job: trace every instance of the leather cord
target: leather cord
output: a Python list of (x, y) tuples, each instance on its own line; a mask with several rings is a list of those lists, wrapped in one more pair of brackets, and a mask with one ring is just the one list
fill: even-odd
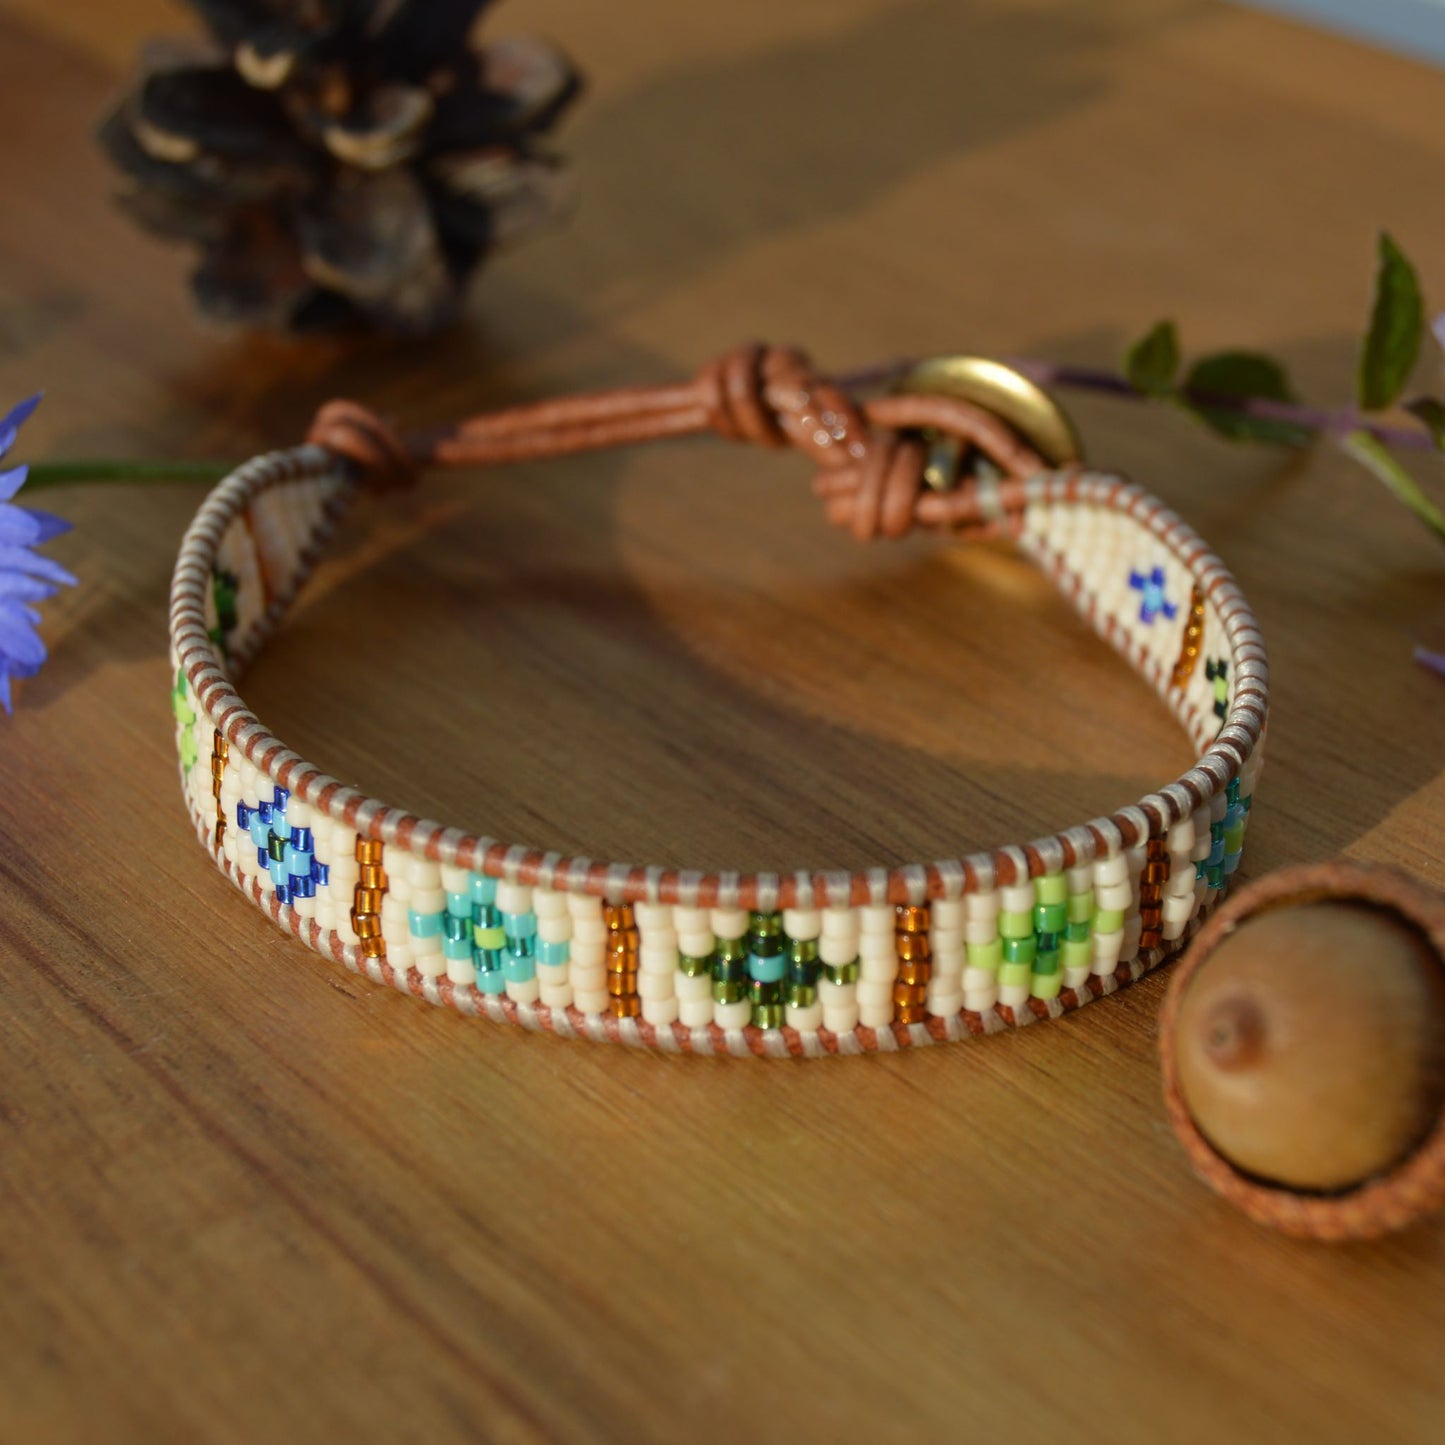
[[(330, 401), (318, 411), (307, 440), (350, 461), (367, 485), (385, 489), (408, 484), (425, 468), (487, 466), (710, 432), (731, 441), (798, 451), (817, 467), (813, 487), (832, 523), (849, 529), (860, 540), (903, 536), (915, 527), (952, 531), (986, 530), (1023, 506), (1023, 482), (1046, 466), (1038, 454), (999, 418), (966, 400), (941, 394), (894, 394), (855, 402), (841, 387), (816, 371), (804, 353), (792, 348), (745, 344), (710, 362), (688, 383), (574, 395), (484, 413), (456, 425), (427, 432), (400, 432), (357, 401)], [(948, 492), (926, 487), (924, 432), (941, 433), (983, 453), (1002, 476), (988, 492), (970, 482)]]

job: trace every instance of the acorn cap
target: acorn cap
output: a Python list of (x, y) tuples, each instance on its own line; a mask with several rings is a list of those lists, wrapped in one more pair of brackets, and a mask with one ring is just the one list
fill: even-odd
[[(1161, 1016), (1161, 1057), (1165, 1104), (1171, 1122), (1200, 1178), (1255, 1220), (1294, 1235), (1333, 1241), (1379, 1237), (1445, 1204), (1445, 1084), (1439, 1066), (1445, 1041), (1445, 898), (1396, 870), (1339, 860), (1281, 870), (1236, 894), (1209, 918), (1174, 972)], [(1288, 949), (1291, 928), (1304, 946), (1322, 925), (1338, 930), (1335, 958), (1319, 953), (1318, 997), (1300, 993), (1311, 972)], [(1274, 1090), (1306, 1134), (1312, 1117), (1320, 1127), (1317, 1141), (1251, 1118), (1249, 1090)], [(1365, 1103), (1377, 1106), (1373, 1120), (1360, 1108), (1349, 1118), (1351, 1098), (1339, 1075), (1352, 1068), (1363, 1075)], [(1352, 942), (1361, 964), (1352, 976), (1343, 958)], [(1371, 929), (1380, 947), (1374, 954), (1358, 948)], [(1353, 905), (1359, 913), (1341, 928), (1342, 913)], [(1391, 1030), (1390, 1009), (1400, 1010), (1401, 1027)]]

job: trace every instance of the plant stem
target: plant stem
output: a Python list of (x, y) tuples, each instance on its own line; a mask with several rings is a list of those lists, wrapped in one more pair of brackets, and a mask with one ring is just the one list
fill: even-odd
[[(1411, 450), (1429, 450), (1434, 444), (1426, 428), (1388, 426), (1363, 418), (1353, 409), (1325, 410), (1297, 404), (1210, 394), (1193, 398), (1217, 411), (1228, 411), (1291, 424), (1326, 435), (1341, 437), (1364, 431), (1388, 446)], [(1154, 399), (1133, 387), (1122, 375), (1104, 370), (1028, 358), (1004, 358), (1005, 363), (1041, 386), (1089, 390), (1133, 401), (1149, 401)], [(844, 388), (882, 385), (897, 379), (917, 363), (913, 358), (858, 369), (835, 378)]]
[(122, 482), (183, 482), (219, 480), (234, 469), (234, 463), (205, 461), (145, 462), (107, 459), (103, 460), (71, 460), (29, 463), (26, 493), (45, 487), (78, 483), (115, 481)]

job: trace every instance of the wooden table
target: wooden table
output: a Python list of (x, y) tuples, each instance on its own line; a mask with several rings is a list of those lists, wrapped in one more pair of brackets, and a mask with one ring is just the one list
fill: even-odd
[[(1370, 1246), (1328, 1251), (1261, 1233), (1194, 1183), (1163, 1120), (1154, 1055), (1162, 976), (1062, 1022), (956, 1047), (812, 1066), (663, 1059), (514, 1033), (433, 1010), (337, 971), (266, 925), (201, 857), (177, 800), (163, 625), (170, 565), (196, 490), (89, 487), (49, 498), (77, 527), (55, 550), (84, 581), (46, 611), (53, 659), (0, 728), (0, 961), (0, 1436), (9, 1441), (614, 1439), (1439, 1440), (1445, 1427), (1445, 1225)], [(187, 23), (161, 0), (6, 0), (0, 20), (1, 398), (49, 388), (25, 455), (239, 456), (296, 439), (320, 399), (346, 392), (419, 423), (553, 390), (674, 377), (745, 336), (802, 341), (826, 366), (958, 348), (1106, 363), (1158, 315), (1177, 317), (1188, 347), (1269, 346), (1313, 399), (1344, 399), (1382, 223), (1443, 283), (1445, 76), (1265, 17), (1195, 0), (793, 0), (694, 5), (518, 0), (494, 24), (564, 36), (595, 82), (564, 138), (580, 183), (574, 222), (493, 266), (462, 332), (426, 345), (226, 338), (192, 321), (179, 257), (136, 235), (111, 209), (89, 128), (142, 35)], [(1187, 750), (1143, 689), (1015, 559), (921, 540), (863, 550), (822, 525), (798, 464), (702, 442), (445, 480), (372, 510), (248, 684), (261, 715), (310, 756), (399, 804), (562, 847), (721, 866), (861, 865), (1020, 838), (1115, 806), (1180, 769)], [(1411, 642), (1445, 640), (1441, 548), (1342, 456), (1230, 449), (1167, 411), (1087, 399), (1073, 405), (1093, 457), (1160, 491), (1230, 559), (1271, 639), (1277, 704), (1247, 872), (1341, 852), (1400, 862), (1445, 885), (1445, 688), (1410, 661)]]

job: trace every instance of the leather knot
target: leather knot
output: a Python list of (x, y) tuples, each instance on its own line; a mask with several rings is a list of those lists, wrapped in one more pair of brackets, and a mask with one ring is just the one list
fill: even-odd
[(307, 441), (346, 459), (357, 467), (365, 484), (380, 491), (409, 485), (416, 480), (417, 460), (399, 432), (364, 405), (353, 401), (340, 399), (328, 402), (319, 409), (308, 432)]

